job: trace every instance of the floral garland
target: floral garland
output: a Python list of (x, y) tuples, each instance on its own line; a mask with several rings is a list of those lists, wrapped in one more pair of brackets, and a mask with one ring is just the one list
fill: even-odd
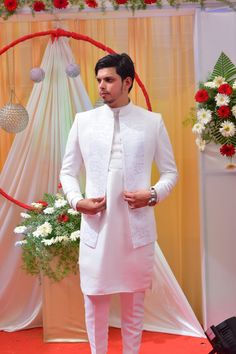
[(232, 158), (235, 154), (236, 150), (236, 67), (223, 52), (220, 56), (208, 81), (203, 83), (200, 83), (199, 88), (195, 95), (195, 99), (198, 105), (196, 115), (193, 119), (192, 123), (193, 125), (192, 131), (196, 136), (196, 143), (200, 151), (204, 151), (206, 144), (212, 142), (220, 145), (219, 151), (221, 155), (226, 156), (232, 163)]
[[(76, 6), (79, 10), (83, 10), (87, 8), (97, 9), (98, 8), (105, 12), (106, 8), (106, 4), (111, 4), (114, 10), (118, 10), (122, 6), (133, 11), (138, 10), (144, 10), (150, 5), (155, 5), (159, 8), (161, 8), (163, 4), (164, 0), (0, 0), (0, 17), (6, 19), (12, 15), (18, 10), (24, 7), (29, 7), (31, 10), (33, 15), (36, 13), (44, 11), (49, 11), (51, 12), (55, 9), (59, 9), (61, 10), (70, 8), (72, 6)], [(178, 0), (166, 0), (165, 2), (171, 6), (176, 8), (185, 3)], [(190, 0), (187, 2), (191, 3), (198, 4), (203, 8), (207, 0)], [(235, 4), (230, 2), (230, 0), (216, 0), (222, 4), (223, 3), (232, 8), (235, 9)]]
[(59, 281), (70, 273), (76, 273), (77, 267), (80, 238), (80, 232), (81, 214), (70, 207), (63, 194), (59, 193), (55, 195), (45, 194), (43, 200), (31, 204), (34, 209), (21, 213), (22, 221), (13, 231), (18, 235), (24, 235), (21, 240), (16, 241), (15, 245), (22, 248), (23, 269), (31, 275), (46, 276), (55, 281)]

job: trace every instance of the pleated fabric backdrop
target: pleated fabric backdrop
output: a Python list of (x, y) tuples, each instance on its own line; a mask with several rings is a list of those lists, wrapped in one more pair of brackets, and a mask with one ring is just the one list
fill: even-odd
[[(39, 199), (44, 192), (55, 192), (58, 180), (58, 176), (69, 130), (72, 123), (74, 111), (81, 111), (92, 108), (80, 77), (73, 79), (67, 79), (65, 71), (66, 66), (74, 61), (67, 39), (60, 38), (49, 44), (46, 50), (41, 67), (46, 71), (46, 76), (43, 82), (35, 85), (27, 107), (30, 117), (30, 123), (27, 129), (16, 136), (3, 169), (0, 182), (2, 187), (7, 190), (18, 199), (29, 202)], [(10, 239), (7, 235), (12, 234), (12, 228), (19, 218), (17, 214), (17, 207), (8, 205), (6, 201), (0, 212), (4, 214), (0, 236), (4, 252), (1, 256), (3, 263), (2, 269), (6, 269), (5, 263), (12, 274), (11, 281), (7, 284), (6, 272), (2, 274), (1, 283), (6, 285), (1, 294), (1, 299), (9, 299), (5, 307), (5, 316), (0, 316), (3, 323), (3, 329), (12, 330), (31, 327), (39, 324), (40, 308), (42, 300), (38, 280), (27, 281), (27, 287), (23, 286), (25, 281), (25, 274), (19, 271), (20, 257), (20, 250), (13, 251), (5, 246), (5, 240), (10, 247), (14, 248), (14, 236)], [(148, 292), (145, 305), (145, 323), (144, 328), (162, 332), (201, 336), (203, 335), (202, 329), (163, 256), (157, 244), (156, 251), (153, 285), (153, 291)], [(113, 303), (113, 324), (119, 324), (118, 317), (118, 305)], [(12, 289), (15, 289), (21, 300), (15, 301)], [(26, 301), (30, 298), (30, 302)]]

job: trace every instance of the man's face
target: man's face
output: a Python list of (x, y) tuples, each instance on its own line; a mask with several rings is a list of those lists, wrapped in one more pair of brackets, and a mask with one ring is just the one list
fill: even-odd
[(108, 67), (110, 68), (105, 68), (98, 70), (97, 76), (97, 80), (98, 84), (99, 94), (105, 103), (109, 105), (110, 107), (114, 108), (122, 106), (128, 104), (129, 100), (128, 95), (128, 90), (132, 83), (132, 80), (129, 76), (122, 81), (121, 77), (116, 73), (115, 67)]

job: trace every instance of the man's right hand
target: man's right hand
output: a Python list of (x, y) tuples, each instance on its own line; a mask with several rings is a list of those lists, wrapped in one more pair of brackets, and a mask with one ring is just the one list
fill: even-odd
[(76, 210), (84, 214), (93, 215), (94, 215), (106, 209), (106, 198), (104, 197), (101, 197), (97, 198), (91, 198), (83, 199), (77, 202), (76, 206)]

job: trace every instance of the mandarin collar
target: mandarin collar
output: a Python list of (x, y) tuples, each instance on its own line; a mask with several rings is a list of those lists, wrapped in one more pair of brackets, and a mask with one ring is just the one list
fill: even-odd
[(133, 107), (133, 103), (130, 101), (127, 105), (119, 107), (113, 108), (109, 107), (106, 103), (104, 106), (105, 106), (107, 111), (113, 114), (118, 111), (119, 113), (119, 117), (125, 116), (126, 115), (130, 113)]

